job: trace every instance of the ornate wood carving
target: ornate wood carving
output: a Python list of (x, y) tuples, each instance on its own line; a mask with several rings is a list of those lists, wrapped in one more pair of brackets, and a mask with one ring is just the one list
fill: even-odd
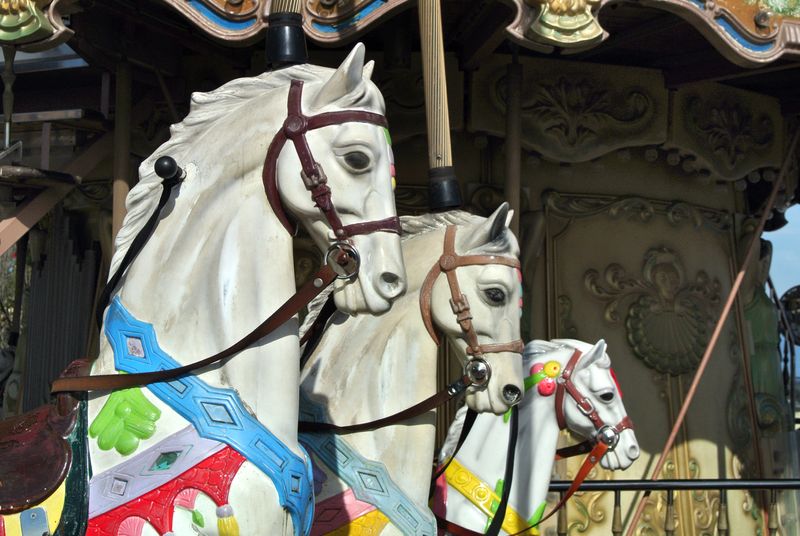
[(625, 218), (646, 223), (656, 214), (664, 216), (670, 224), (676, 226), (687, 223), (696, 229), (704, 227), (720, 232), (727, 232), (731, 226), (731, 217), (729, 213), (706, 208), (680, 201), (667, 201), (648, 199), (635, 196), (624, 196), (620, 197), (580, 194), (567, 194), (549, 190), (543, 194), (543, 203), (551, 213), (566, 218), (576, 218), (587, 217), (605, 213), (614, 218)]
[(517, 6), (516, 17), (506, 28), (507, 35), (523, 46), (548, 52), (557, 46), (567, 49), (586, 49), (599, 43), (608, 36), (599, 23), (596, 16), (597, 9), (601, 4), (601, 0), (578, 0), (574, 1), (562, 0), (518, 0), (506, 2)]
[[(562, 162), (585, 162), (617, 149), (634, 146), (663, 143), (666, 138), (666, 123), (667, 97), (659, 74), (648, 70), (621, 70), (617, 67), (535, 60), (523, 58), (524, 70), (522, 104), (522, 146), (540, 153), (547, 158)], [(505, 76), (507, 60), (496, 55), (491, 62), (486, 62), (473, 78), (472, 95), (471, 130), (484, 131), (501, 137), (505, 137)]]
[(14, 45), (27, 52), (34, 52), (49, 49), (67, 41), (75, 33), (66, 27), (62, 19), (76, 10), (77, 0), (8, 0), (0, 3), (0, 42), (4, 45)]
[[(800, 5), (783, 0), (763, 0), (759, 2), (752, 0), (642, 0), (641, 4), (676, 14), (693, 25), (725, 56), (734, 63), (750, 67), (774, 61), (784, 55), (800, 56)], [(550, 52), (557, 47), (569, 52), (594, 47), (608, 36), (597, 22), (597, 14), (612, 0), (501, 0), (515, 10), (514, 20), (505, 29), (507, 36), (522, 46), (544, 52)]]
[(710, 169), (714, 174), (727, 179), (739, 179), (760, 168), (781, 166), (783, 124), (778, 103), (763, 96), (718, 85), (702, 84), (677, 91), (672, 109), (673, 132), (667, 146), (679, 147), (692, 152), (698, 161), (698, 166)]
[(627, 339), (634, 353), (644, 364), (661, 372), (677, 375), (691, 371), (697, 366), (705, 349), (715, 318), (713, 312), (720, 300), (720, 282), (712, 279), (703, 271), (698, 272), (692, 282), (687, 279), (684, 266), (678, 254), (666, 247), (655, 247), (645, 254), (641, 277), (630, 276), (623, 267), (614, 262), (604, 269), (602, 274), (593, 268), (584, 273), (584, 286), (593, 296), (606, 303), (604, 314), (606, 320), (611, 323), (621, 322), (620, 306), (629, 303), (625, 317)]

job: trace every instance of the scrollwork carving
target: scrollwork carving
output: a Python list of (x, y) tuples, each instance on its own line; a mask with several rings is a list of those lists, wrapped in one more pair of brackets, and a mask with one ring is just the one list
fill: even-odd
[(679, 375), (693, 370), (699, 362), (708, 340), (713, 322), (711, 311), (719, 303), (720, 285), (718, 280), (712, 279), (703, 271), (699, 271), (693, 281), (687, 281), (683, 264), (676, 252), (664, 247), (651, 248), (646, 254), (641, 277), (630, 276), (620, 264), (610, 264), (601, 274), (596, 270), (588, 270), (584, 275), (584, 287), (595, 297), (606, 303), (604, 315), (608, 322), (615, 323), (622, 321), (619, 309), (624, 302), (630, 303), (625, 318), (625, 324), (628, 341), (633, 351), (647, 366), (672, 375)]
[[(600, 136), (603, 129), (614, 128), (628, 128), (648, 118), (652, 113), (652, 101), (646, 94), (636, 89), (630, 90), (622, 95), (613, 96), (607, 89), (600, 89), (586, 79), (576, 81), (561, 77), (553, 84), (542, 84), (534, 91), (532, 100), (523, 103), (523, 113), (529, 113), (539, 122), (545, 133), (556, 138), (562, 145), (573, 148), (593, 142)], [(505, 85), (502, 78), (497, 89), (498, 93), (503, 93)]]
[(774, 140), (774, 126), (772, 120), (765, 114), (753, 113), (738, 103), (726, 101), (711, 107), (699, 97), (689, 99), (687, 112), (690, 126), (703, 135), (708, 146), (715, 155), (731, 169), (735, 168), (745, 157), (746, 153), (766, 149)]
[(687, 223), (696, 229), (704, 227), (723, 232), (730, 229), (732, 219), (729, 213), (714, 210), (681, 201), (662, 201), (633, 196), (612, 197), (595, 195), (583, 195), (565, 194), (550, 190), (543, 194), (544, 204), (552, 214), (567, 218), (587, 217), (606, 214), (615, 219), (624, 217), (630, 220), (645, 223), (650, 222), (655, 214), (663, 215), (671, 225), (678, 226)]

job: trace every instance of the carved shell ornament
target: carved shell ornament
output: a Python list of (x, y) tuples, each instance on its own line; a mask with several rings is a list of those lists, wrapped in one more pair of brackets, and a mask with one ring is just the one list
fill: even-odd
[(629, 276), (619, 264), (610, 264), (601, 275), (597, 270), (588, 270), (584, 276), (585, 287), (595, 297), (606, 303), (604, 318), (611, 323), (621, 322), (619, 308), (624, 302), (629, 304), (624, 324), (628, 341), (635, 355), (649, 367), (675, 376), (691, 371), (698, 365), (710, 336), (714, 321), (713, 311), (720, 300), (720, 285), (718, 279), (711, 280), (704, 271), (698, 271), (693, 283), (687, 280), (683, 263), (675, 252), (665, 247), (652, 248), (646, 253), (641, 278)]

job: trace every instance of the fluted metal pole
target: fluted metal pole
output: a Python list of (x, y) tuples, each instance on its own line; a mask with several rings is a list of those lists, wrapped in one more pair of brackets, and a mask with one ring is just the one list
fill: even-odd
[(419, 14), (423, 75), (425, 94), (428, 146), (430, 198), (431, 209), (440, 210), (461, 206), (460, 189), (453, 169), (444, 52), (441, 9), (440, 0), (419, 0)]

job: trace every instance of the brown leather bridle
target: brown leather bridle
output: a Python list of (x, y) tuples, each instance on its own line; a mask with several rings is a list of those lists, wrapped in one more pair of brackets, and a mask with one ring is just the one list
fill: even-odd
[[(216, 354), (175, 369), (132, 374), (115, 374), (61, 378), (54, 381), (50, 393), (80, 391), (124, 389), (172, 379), (226, 359), (240, 352), (278, 328), (295, 315), (336, 279), (348, 279), (357, 275), (360, 265), (359, 255), (351, 240), (352, 236), (377, 232), (401, 233), (399, 217), (394, 216), (381, 220), (343, 225), (333, 204), (326, 176), (320, 164), (315, 161), (305, 136), (308, 131), (345, 122), (361, 122), (374, 124), (385, 128), (389, 125), (383, 115), (357, 110), (324, 113), (306, 117), (302, 112), (302, 81), (292, 79), (289, 92), (287, 117), (282, 127), (274, 137), (267, 151), (262, 172), (262, 178), (270, 205), (278, 218), (290, 234), (294, 234), (296, 230), (281, 204), (276, 181), (277, 160), (286, 141), (292, 141), (301, 163), (301, 177), (317, 207), (323, 212), (337, 239), (326, 252), (326, 262), (303, 287), (258, 326), (231, 346)], [(141, 249), (157, 224), (160, 213), (169, 198), (172, 187), (180, 182), (180, 178), (163, 181), (162, 198), (147, 224), (134, 239), (135, 248), (131, 247), (120, 267), (102, 294), (110, 296), (119, 279)]]
[(456, 270), (460, 267), (479, 265), (503, 265), (520, 269), (519, 259), (494, 255), (458, 255), (455, 250), (456, 225), (449, 225), (446, 230), (442, 255), (427, 274), (420, 292), (420, 309), (426, 329), (437, 345), (441, 343), (433, 325), (431, 302), (434, 283), (442, 272), (446, 275), (451, 294), (450, 305), (467, 343), (466, 354), (472, 357), (464, 367), (465, 375), (471, 380), (473, 385), (482, 386), (488, 383), (492, 370), (483, 358), (484, 354), (490, 353), (509, 352), (521, 354), (525, 345), (521, 339), (504, 343), (480, 344), (477, 333), (472, 322), (473, 317), (467, 297), (461, 291)]
[(327, 183), (327, 177), (321, 165), (314, 159), (306, 137), (306, 133), (319, 128), (351, 122), (358, 122), (374, 124), (385, 128), (389, 127), (385, 116), (367, 111), (355, 110), (322, 113), (312, 116), (305, 116), (302, 111), (302, 95), (303, 81), (292, 79), (289, 92), (287, 116), (281, 128), (273, 138), (266, 153), (262, 176), (267, 197), (272, 208), (278, 218), (290, 234), (295, 235), (297, 227), (289, 218), (281, 203), (277, 183), (277, 160), (287, 140), (292, 142), (301, 164), (300, 176), (316, 205), (324, 214), (337, 240), (344, 241), (353, 236), (378, 232), (402, 233), (399, 218), (394, 216), (379, 220), (343, 225), (331, 198), (331, 190)]

